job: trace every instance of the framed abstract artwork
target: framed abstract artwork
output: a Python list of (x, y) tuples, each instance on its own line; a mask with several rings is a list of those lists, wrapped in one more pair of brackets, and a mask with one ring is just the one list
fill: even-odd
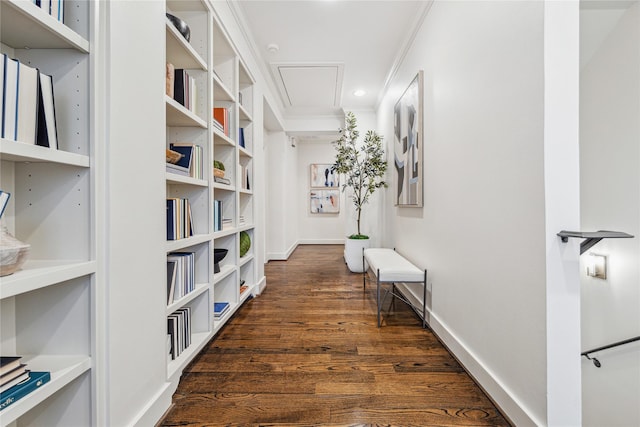
[(401, 207), (423, 207), (423, 71), (420, 70), (398, 101), (394, 108), (394, 136), (395, 196), (395, 205)]
[(340, 191), (337, 189), (328, 190), (322, 189), (312, 189), (310, 192), (310, 209), (311, 213), (321, 214), (326, 213), (330, 214), (335, 213), (339, 213), (340, 205)]
[(339, 175), (334, 171), (332, 171), (332, 164), (316, 164), (310, 164), (310, 188), (339, 188)]

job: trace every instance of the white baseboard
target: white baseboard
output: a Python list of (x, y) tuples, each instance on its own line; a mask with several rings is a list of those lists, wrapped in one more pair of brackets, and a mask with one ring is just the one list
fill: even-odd
[(271, 260), (287, 260), (289, 257), (297, 247), (299, 243), (300, 242), (296, 242), (285, 252), (270, 252), (266, 254), (266, 262), (270, 261)]
[(144, 427), (157, 425), (172, 404), (172, 397), (177, 387), (177, 380), (175, 383), (169, 382), (165, 383), (149, 402), (145, 405), (135, 418), (131, 425), (137, 427)]
[(345, 239), (343, 238), (341, 239), (305, 239), (299, 240), (298, 244), (312, 244), (327, 245), (344, 244)]
[[(514, 426), (538, 426), (547, 424), (543, 420), (539, 420), (532, 416), (527, 409), (492, 373), (464, 344), (431, 310), (427, 305), (427, 323), (431, 329), (457, 360), (498, 407)], [(406, 298), (418, 307), (422, 307), (422, 295), (414, 289), (404, 283), (400, 283), (395, 286)]]
[(258, 295), (262, 293), (266, 287), (267, 282), (266, 281), (266, 276), (262, 276), (262, 277), (258, 282), (255, 289), (255, 293)]

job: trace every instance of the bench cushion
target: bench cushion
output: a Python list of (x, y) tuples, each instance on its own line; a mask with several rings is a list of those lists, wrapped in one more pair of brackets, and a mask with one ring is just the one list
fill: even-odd
[(364, 257), (369, 264), (369, 268), (375, 273), (379, 274), (379, 280), (383, 282), (424, 282), (424, 270), (421, 270), (392, 249), (386, 248), (369, 248), (364, 250)]

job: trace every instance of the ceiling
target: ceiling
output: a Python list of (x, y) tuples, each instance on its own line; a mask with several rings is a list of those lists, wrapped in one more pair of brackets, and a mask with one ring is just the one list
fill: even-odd
[[(375, 109), (386, 82), (416, 30), (430, 1), (382, 0), (375, 1), (361, 0), (296, 0), (282, 1), (260, 0), (244, 0), (232, 2), (265, 73), (273, 80), (273, 86), (280, 97), (285, 116), (318, 115), (341, 115), (343, 110)], [(360, 89), (367, 93), (359, 98), (353, 93)]]

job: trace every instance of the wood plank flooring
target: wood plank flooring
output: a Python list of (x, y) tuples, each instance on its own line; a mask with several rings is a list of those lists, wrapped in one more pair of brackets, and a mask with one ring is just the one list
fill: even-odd
[(304, 245), (298, 247), (288, 261), (271, 261), (266, 266), (267, 287), (263, 294), (247, 302), (185, 371), (173, 399), (174, 405), (158, 426), (204, 426), (227, 425), (268, 426), (337, 426), (360, 425), (403, 426), (505, 426), (509, 425), (491, 402), (429, 330), (422, 329), (420, 320), (411, 309), (398, 300), (388, 302), (389, 311), (381, 328), (376, 328), (375, 284), (371, 284), (363, 291), (361, 275), (350, 273), (343, 262), (341, 245)]

